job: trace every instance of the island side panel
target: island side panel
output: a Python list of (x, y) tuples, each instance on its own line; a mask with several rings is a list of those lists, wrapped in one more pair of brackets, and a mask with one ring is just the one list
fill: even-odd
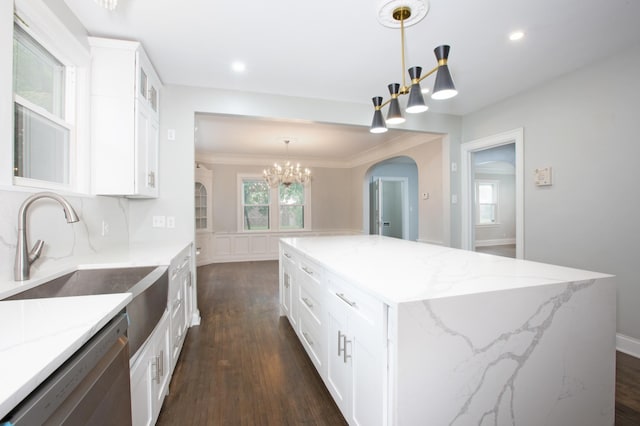
[(396, 408), (390, 419), (392, 424), (403, 425), (427, 424), (432, 425), (565, 425), (600, 426), (614, 424), (615, 370), (615, 285), (613, 277), (596, 280), (543, 286), (401, 304), (390, 311), (390, 335), (393, 361), (391, 390)]

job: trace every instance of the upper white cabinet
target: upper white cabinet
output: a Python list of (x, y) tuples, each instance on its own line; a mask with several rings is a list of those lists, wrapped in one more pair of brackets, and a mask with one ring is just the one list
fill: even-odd
[(139, 42), (90, 37), (92, 61), (91, 82), (91, 113), (93, 173), (92, 179), (94, 193), (104, 195), (121, 195), (132, 197), (154, 198), (158, 196), (159, 101), (161, 89), (160, 80)]

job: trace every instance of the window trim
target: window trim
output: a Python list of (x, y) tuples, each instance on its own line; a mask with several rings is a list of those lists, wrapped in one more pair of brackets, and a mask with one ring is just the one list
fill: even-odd
[[(475, 226), (480, 227), (495, 227), (501, 225), (500, 218), (500, 199), (499, 195), (500, 189), (500, 180), (484, 179), (474, 179), (475, 193)], [(487, 185), (492, 185), (494, 188), (494, 203), (490, 203), (495, 205), (495, 221), (492, 223), (480, 223), (480, 217), (479, 186), (483, 184)]]
[(288, 233), (307, 232), (311, 230), (311, 183), (304, 184), (304, 193), (305, 201), (303, 211), (303, 217), (304, 227), (297, 229), (288, 228), (284, 229), (280, 229), (280, 206), (279, 187), (273, 188), (270, 187), (269, 220), (269, 230), (244, 230), (244, 222), (243, 185), (245, 180), (264, 180), (263, 175), (259, 174), (251, 174), (239, 173), (237, 176), (237, 192), (238, 196), (237, 203), (237, 232), (246, 234), (255, 233)]
[(9, 123), (11, 127), (12, 141), (6, 152), (10, 159), (10, 168), (3, 172), (2, 182), (16, 188), (34, 188), (56, 190), (71, 194), (91, 195), (91, 171), (89, 114), (82, 111), (89, 111), (89, 84), (90, 54), (88, 46), (84, 45), (48, 6), (42, 2), (35, 2), (28, 0), (15, 0), (14, 24), (18, 26), (65, 66), (64, 119), (53, 117), (51, 113), (19, 96), (11, 89), (13, 102), (41, 115), (70, 130), (69, 135), (69, 181), (65, 184), (22, 177), (14, 175), (15, 142), (13, 141), (15, 128), (14, 113)]

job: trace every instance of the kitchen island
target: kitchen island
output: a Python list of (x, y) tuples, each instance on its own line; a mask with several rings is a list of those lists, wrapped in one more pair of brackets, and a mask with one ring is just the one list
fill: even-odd
[(349, 424), (382, 425), (613, 425), (615, 386), (615, 282), (610, 275), (376, 236), (342, 236), (334, 237), (288, 238), (280, 241), (280, 300), (282, 314), (286, 316)]

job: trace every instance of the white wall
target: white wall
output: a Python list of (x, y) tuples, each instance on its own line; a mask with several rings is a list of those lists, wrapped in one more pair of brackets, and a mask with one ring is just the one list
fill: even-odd
[[(638, 187), (640, 180), (640, 103), (638, 99), (640, 88), (640, 45), (609, 58), (604, 58), (599, 62), (463, 118), (463, 137), (466, 142), (518, 127), (524, 127), (525, 190), (524, 199), (525, 230), (525, 258), (545, 262), (616, 274), (618, 288), (618, 332), (640, 340), (640, 275), (637, 267), (640, 256), (638, 241), (640, 234), (640, 193)], [(553, 185), (549, 187), (534, 187), (532, 170), (542, 166), (553, 166)]]

